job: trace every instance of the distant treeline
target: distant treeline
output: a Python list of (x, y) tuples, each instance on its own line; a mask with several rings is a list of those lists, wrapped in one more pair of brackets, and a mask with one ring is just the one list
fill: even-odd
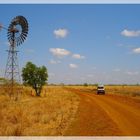
[[(96, 83), (94, 84), (90, 84), (86, 83), (80, 84), (66, 84), (62, 83), (58, 84), (49, 83), (48, 86), (96, 86), (100, 85)], [(134, 84), (104, 84), (104, 86), (140, 86), (140, 84), (138, 83)]]

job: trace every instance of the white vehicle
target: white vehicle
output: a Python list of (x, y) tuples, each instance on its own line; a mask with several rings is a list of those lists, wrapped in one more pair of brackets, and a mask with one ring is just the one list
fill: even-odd
[(97, 90), (97, 94), (105, 94), (105, 90), (104, 85), (98, 85)]

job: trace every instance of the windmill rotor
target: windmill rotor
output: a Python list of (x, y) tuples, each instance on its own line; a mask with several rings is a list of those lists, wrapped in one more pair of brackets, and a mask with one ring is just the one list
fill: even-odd
[(13, 41), (15, 44), (15, 46), (18, 46), (22, 44), (26, 39), (28, 32), (28, 23), (25, 17), (21, 16), (16, 16), (11, 22), (8, 28), (8, 30), (7, 34), (8, 40), (11, 46), (13, 46)]

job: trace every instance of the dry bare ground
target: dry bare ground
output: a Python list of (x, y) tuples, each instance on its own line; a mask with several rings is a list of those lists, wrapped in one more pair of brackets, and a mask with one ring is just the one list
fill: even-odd
[(41, 97), (36, 97), (34, 96), (34, 92), (29, 88), (24, 88), (24, 92), (20, 100), (15, 102), (16, 101), (11, 100), (6, 96), (3, 94), (0, 95), (0, 135), (3, 136), (48, 136), (59, 135), (63, 135), (63, 134), (69, 125), (69, 124), (74, 118), (77, 111), (79, 102), (79, 98), (76, 94), (72, 93), (69, 91), (63, 90), (62, 87), (46, 87), (48, 88), (44, 88)]
[[(94, 90), (92, 90), (89, 88), (83, 88), (78, 87), (70, 88), (69, 87), (66, 89), (80, 96), (80, 103), (77, 118), (73, 124), (69, 128), (66, 134), (67, 135), (75, 135), (82, 136), (80, 135), (93, 136), (109, 136), (113, 135), (122, 136), (140, 136), (140, 102), (139, 95), (137, 99), (137, 97), (130, 96), (130, 94), (127, 95), (129, 96), (119, 94), (119, 95), (114, 94), (100, 95), (96, 95)], [(133, 91), (133, 87), (132, 86), (130, 91), (130, 87), (128, 87), (128, 91), (127, 92)], [(138, 86), (137, 89), (139, 88)], [(113, 89), (112, 92), (114, 91)]]

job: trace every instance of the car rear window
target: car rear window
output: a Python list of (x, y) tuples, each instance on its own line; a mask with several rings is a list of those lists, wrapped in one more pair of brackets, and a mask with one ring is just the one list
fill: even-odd
[(98, 89), (103, 89), (105, 87), (98, 87)]

